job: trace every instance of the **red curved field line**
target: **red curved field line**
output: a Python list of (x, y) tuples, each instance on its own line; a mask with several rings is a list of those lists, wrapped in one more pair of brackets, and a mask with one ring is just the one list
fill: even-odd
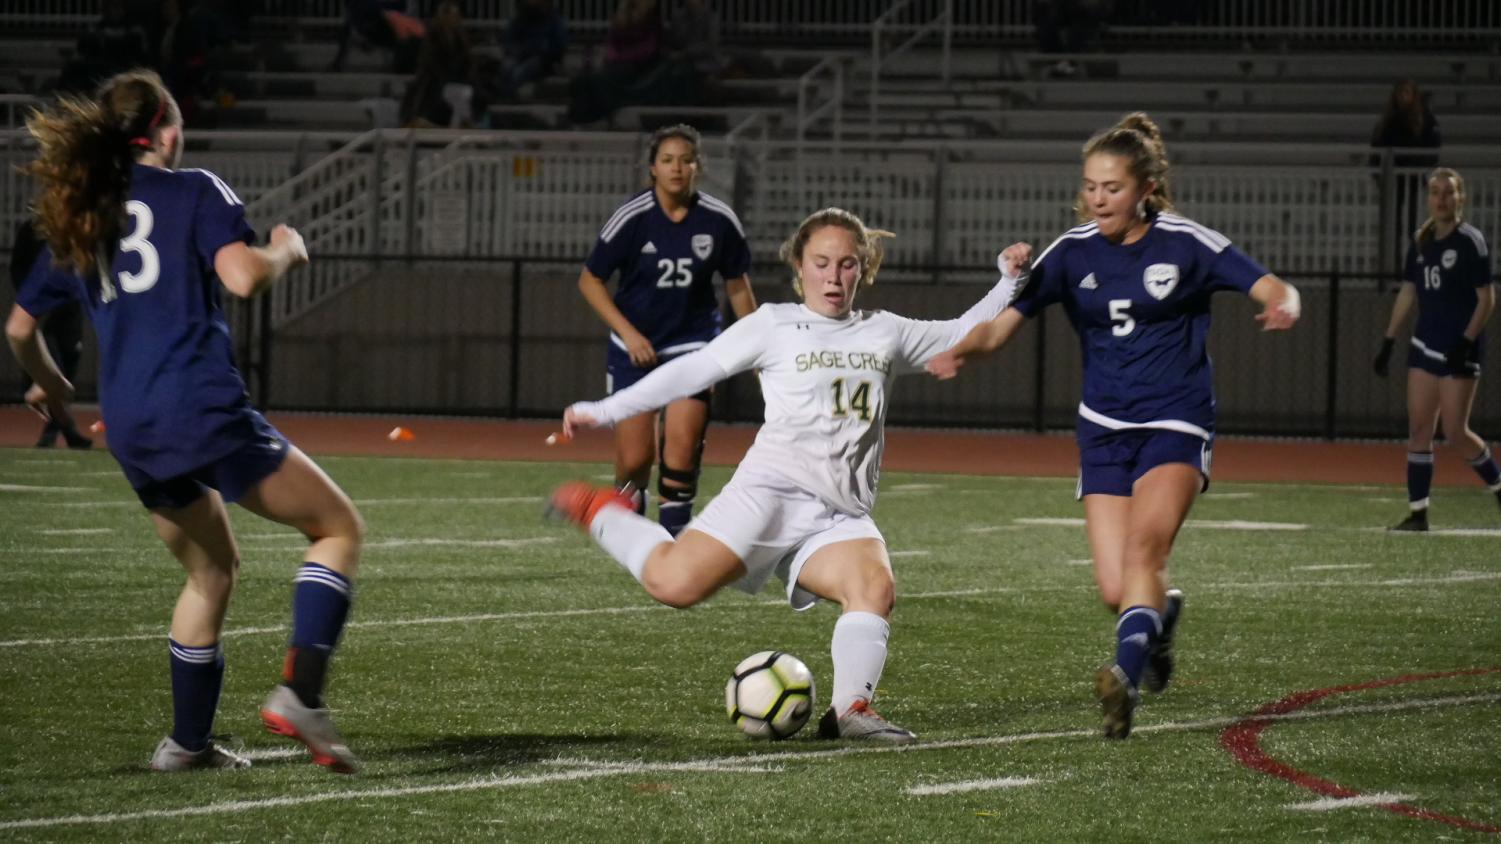
[[(1285, 715), (1299, 710), (1316, 701), (1333, 695), (1446, 678), (1483, 675), (1501, 672), (1501, 666), (1426, 674), (1407, 675), (1362, 683), (1299, 692), (1262, 707), (1255, 714), (1228, 727), (1221, 735), (1221, 744), (1242, 764), (1254, 770), (1281, 778), (1296, 785), (1329, 797), (1348, 798), (1360, 796), (1361, 792), (1315, 776), (1274, 759), (1261, 748), (1259, 742), (1261, 733), (1273, 724), (1276, 719), (1264, 717)], [(1465, 829), (1501, 835), (1501, 827), (1439, 813), (1402, 803), (1377, 804), (1379, 808), (1410, 817), (1443, 823)]]

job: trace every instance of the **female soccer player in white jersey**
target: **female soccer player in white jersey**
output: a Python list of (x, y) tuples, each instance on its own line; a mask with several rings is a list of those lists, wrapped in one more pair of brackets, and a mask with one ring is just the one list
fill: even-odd
[(957, 321), (917, 321), (881, 311), (855, 311), (858, 289), (875, 281), (887, 232), (870, 230), (850, 212), (832, 207), (809, 216), (782, 247), (781, 257), (795, 271), (802, 303), (766, 304), (702, 348), (658, 369), (632, 387), (598, 402), (580, 402), (566, 409), (563, 430), (610, 425), (702, 390), (736, 372), (757, 369), (765, 402), (765, 422), (730, 482), (676, 540), (660, 527), (637, 515), (619, 492), (578, 482), (557, 489), (550, 508), (580, 525), (657, 600), (675, 607), (689, 607), (729, 584), (754, 593), (775, 573), (785, 582), (791, 606), (804, 610), (821, 597), (843, 606), (831, 639), (834, 673), (831, 706), (820, 723), (820, 736), (904, 742), (915, 736), (879, 717), (869, 705), (885, 662), (895, 583), (883, 537), (871, 519), (884, 440), (889, 384), (898, 375), (919, 370), (927, 359), (1000, 311), (1014, 289), (1014, 278), (1005, 278)]
[[(693, 127), (681, 124), (660, 128), (651, 138), (648, 161), (651, 185), (622, 204), (606, 222), (578, 280), (579, 288), (588, 304), (611, 330), (607, 361), (607, 394), (629, 387), (658, 365), (705, 346), (720, 332), (721, 320), (712, 282), (716, 272), (724, 279), (726, 295), (737, 318), (750, 314), (757, 307), (747, 274), (752, 259), (741, 224), (728, 204), (696, 188), (702, 165), (699, 134)], [(691, 519), (709, 410), (709, 391), (679, 398), (663, 409), (659, 435), (657, 413), (643, 413), (616, 424), (616, 487), (631, 486), (644, 492), (648, 487), (653, 456), (658, 453), (659, 521), (675, 536)], [(619, 273), (614, 297), (606, 291), (605, 281)], [(644, 512), (644, 494), (637, 502), (638, 511)]]
[(1486, 442), (1469, 428), (1469, 415), (1479, 380), (1485, 326), (1496, 306), (1491, 267), (1485, 238), (1477, 228), (1463, 220), (1465, 194), (1462, 176), (1450, 168), (1437, 168), (1427, 180), (1428, 218), (1418, 230), (1406, 259), (1404, 275), (1374, 368), (1378, 376), (1386, 377), (1396, 335), (1416, 304), (1420, 313), (1411, 337), (1407, 380), (1408, 430), (1407, 479), (1410, 513), (1392, 531), (1427, 531), (1435, 429), (1440, 420), (1448, 437), (1501, 503), (1501, 473)]
[(1181, 592), (1165, 590), (1167, 557), (1194, 499), (1208, 483), (1215, 418), (1211, 368), (1206, 349), (1210, 294), (1220, 289), (1244, 292), (1264, 307), (1257, 318), (1266, 330), (1287, 329), (1299, 318), (1298, 293), (1234, 247), (1220, 234), (1171, 212), (1167, 158), (1159, 130), (1145, 114), (1135, 113), (1089, 140), (1083, 149), (1083, 178), (1075, 209), (1087, 222), (1065, 233), (1041, 253), (1014, 305), (929, 363), (927, 370), (941, 378), (952, 377), (967, 356), (993, 351), (1005, 343), (1024, 321), (1060, 301), (1081, 340), (1084, 364), (1083, 393), (1076, 430), (1081, 462), (1078, 494), (1083, 500), (1096, 581), (1103, 601), (1118, 616), (1116, 657), (1097, 672), (1096, 689), (1103, 707), (1106, 737), (1126, 738), (1143, 680), (1150, 691), (1165, 689), (1171, 670), (1171, 638), (1182, 602)]
[(273, 228), (268, 246), (256, 246), (239, 198), (217, 176), (202, 170), (176, 169), (183, 147), (182, 121), (177, 105), (155, 72), (131, 71), (106, 81), (95, 100), (63, 99), (55, 108), (27, 120), (40, 150), (28, 169), (41, 183), (36, 222), (49, 243), (20, 289), (5, 328), (10, 345), (35, 383), (27, 402), (58, 415), (73, 391), (37, 337), (37, 318), (66, 301), (81, 300), (97, 333), (100, 352), (100, 402), (111, 450), (167, 547), (188, 573), (171, 618), (169, 645), (174, 725), (153, 754), (151, 768), (161, 771), (249, 767), (250, 761), (210, 741), (225, 666), (220, 638), (240, 559), (224, 503), (236, 501), (258, 515), (297, 528), (310, 542), (294, 581), (291, 638), (282, 678), (260, 711), (267, 728), (306, 743), (317, 764), (352, 774), (358, 763), (335, 728), (321, 699), (327, 668), (347, 616), (365, 527), (350, 500), (326, 474), (251, 407), (233, 358), (229, 329), (220, 305), (220, 285), (247, 298), (308, 260), (301, 236), (285, 225)]

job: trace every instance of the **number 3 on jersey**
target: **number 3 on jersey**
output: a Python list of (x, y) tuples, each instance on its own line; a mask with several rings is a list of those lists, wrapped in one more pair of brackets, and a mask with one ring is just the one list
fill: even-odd
[(657, 288), (689, 287), (693, 280), (692, 268), (693, 258), (689, 257), (675, 260), (664, 258), (659, 260), (657, 264), (662, 273), (657, 282)]
[[(128, 293), (140, 293), (151, 289), (159, 279), (160, 263), (158, 252), (148, 239), (154, 227), (154, 216), (149, 206), (137, 200), (131, 200), (126, 203), (126, 210), (133, 220), (133, 232), (120, 240), (120, 251), (135, 253), (140, 256), (141, 267), (138, 272), (123, 271), (119, 273), (119, 287)], [(104, 302), (113, 301), (117, 296), (114, 286), (110, 281), (106, 272), (101, 272), (102, 291), (101, 298)]]

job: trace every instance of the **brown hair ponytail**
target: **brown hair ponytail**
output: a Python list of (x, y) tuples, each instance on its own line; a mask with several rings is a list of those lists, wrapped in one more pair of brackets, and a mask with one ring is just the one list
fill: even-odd
[(102, 263), (107, 263), (120, 234), (133, 161), (155, 146), (160, 128), (181, 124), (180, 112), (159, 77), (152, 71), (137, 70), (117, 75), (104, 83), (94, 99), (65, 97), (47, 111), (35, 111), (27, 118), (27, 128), (40, 146), (36, 158), (24, 168), (41, 183), (41, 192), (33, 208), (39, 231), (51, 247), (56, 265), (90, 278), (96, 275)]

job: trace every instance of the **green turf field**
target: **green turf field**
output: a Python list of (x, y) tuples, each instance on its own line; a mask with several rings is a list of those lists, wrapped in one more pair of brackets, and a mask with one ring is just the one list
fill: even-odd
[[(170, 721), (165, 627), (181, 578), (108, 455), (0, 449), (0, 839), (9, 840), (832, 840), (1486, 840), (1491, 834), (1360, 804), (1329, 805), (1318, 793), (1241, 765), (1221, 743), (1222, 732), (1243, 716), (1294, 693), (1423, 674), (1501, 667), (1501, 516), (1479, 487), (1436, 492), (1433, 527), (1472, 530), (1415, 537), (1379, 531), (1404, 513), (1400, 448), (1394, 444), (1390, 487), (1219, 484), (1196, 507), (1174, 553), (1175, 582), (1188, 593), (1174, 687), (1138, 710), (1136, 735), (1121, 744), (1099, 739), (1091, 673), (1113, 650), (1113, 620), (1097, 605), (1072, 480), (887, 474), (876, 516), (893, 551), (899, 594), (878, 706), (888, 718), (919, 733), (920, 744), (901, 750), (815, 741), (810, 729), (782, 744), (744, 739), (724, 717), (723, 682), (741, 657), (772, 647), (799, 655), (827, 687), (833, 606), (794, 614), (772, 589), (754, 598), (730, 591), (689, 612), (661, 608), (577, 531), (538, 520), (543, 495), (564, 478), (602, 476), (602, 465), (333, 458), (321, 462), (359, 503), (370, 530), (352, 622), (336, 660), (329, 700), (365, 771), (349, 779), (316, 768), (259, 727), (257, 707), (277, 676), (300, 540), (288, 530), (234, 510), (244, 572), (225, 632), (229, 666), (217, 730), (239, 737), (257, 765), (243, 772), (160, 776), (145, 766)], [(1331, 693), (1266, 726), (1258, 747), (1276, 762), (1358, 793), (1480, 826), (1501, 827), (1501, 673), (1479, 673)], [(705, 486), (717, 490), (728, 471), (709, 469)]]

